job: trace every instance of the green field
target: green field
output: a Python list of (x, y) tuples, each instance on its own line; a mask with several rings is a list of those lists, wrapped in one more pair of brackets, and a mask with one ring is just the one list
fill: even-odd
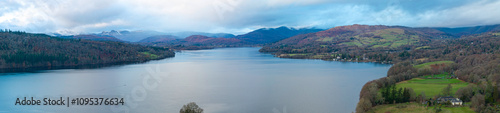
[(425, 92), (425, 94), (427, 97), (431, 97), (440, 94), (445, 87), (447, 87), (448, 84), (452, 84), (452, 94), (453, 94), (460, 88), (464, 87), (468, 85), (468, 83), (457, 79), (429, 79), (415, 78), (410, 80), (401, 82), (396, 85), (399, 89), (400, 88), (408, 87), (413, 89), (415, 93), (420, 94), (422, 93), (420, 92)]
[(447, 65), (455, 62), (451, 61), (436, 61), (434, 62), (430, 62), (422, 64), (416, 65), (415, 64), (414, 68), (421, 69), (430, 69), (431, 67), (431, 65), (440, 64), (445, 64)]
[(326, 55), (315, 55), (311, 57), (314, 59), (320, 59), (324, 57)]
[(141, 54), (143, 54), (147, 56), (149, 56), (150, 59), (156, 59), (160, 56), (153, 54), (152, 54), (148, 52), (141, 52)]
[(451, 76), (447, 73), (443, 73), (445, 74), (432, 75), (428, 75), (420, 77), (421, 78), (427, 79), (436, 78), (448, 78)]
[(431, 47), (429, 46), (423, 46), (415, 48), (416, 50), (421, 49), (427, 49)]
[(443, 110), (444, 111), (439, 113), (475, 113), (473, 110), (468, 107), (444, 107), (442, 108)]
[(290, 56), (303, 55), (308, 55), (306, 54), (288, 54), (286, 55)]
[[(369, 111), (367, 112), (370, 113), (435, 113), (434, 107), (428, 107), (414, 103), (402, 103), (400, 104), (392, 104), (380, 105), (373, 108)], [(438, 113), (473, 113), (475, 112), (468, 107), (442, 107), (442, 111)]]

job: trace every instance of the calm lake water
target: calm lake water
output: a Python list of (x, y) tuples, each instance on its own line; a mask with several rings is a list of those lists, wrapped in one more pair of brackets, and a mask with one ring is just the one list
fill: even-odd
[[(114, 112), (173, 113), (178, 113), (182, 105), (195, 101), (206, 113), (337, 113), (348, 113), (353, 112), (358, 101), (360, 89), (368, 81), (386, 76), (387, 71), (391, 65), (386, 65), (371, 63), (354, 63), (296, 59), (288, 59), (276, 58), (269, 54), (259, 53), (257, 48), (225, 48), (221, 49), (189, 51), (178, 52), (175, 57), (146, 63), (116, 66), (94, 69), (69, 69), (42, 71), (34, 73), (8, 73), (0, 75), (0, 112), (83, 112), (110, 113)], [(14, 105), (17, 98), (35, 97), (35, 99), (67, 97), (74, 98), (84, 97), (113, 98), (124, 98), (125, 105), (112, 106), (108, 105), (86, 106), (24, 106)]]

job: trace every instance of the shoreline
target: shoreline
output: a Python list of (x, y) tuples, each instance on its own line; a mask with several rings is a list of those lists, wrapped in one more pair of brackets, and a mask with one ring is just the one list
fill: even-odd
[(0, 74), (5, 73), (35, 73), (41, 71), (53, 70), (68, 69), (94, 69), (99, 68), (116, 66), (123, 65), (134, 64), (138, 64), (147, 62), (152, 61), (161, 60), (175, 57), (175, 53), (173, 56), (167, 56), (155, 59), (151, 59), (140, 61), (122, 61), (106, 63), (89, 64), (85, 64), (60, 66), (35, 66), (23, 68), (0, 68)]
[(279, 58), (292, 59), (310, 59), (315, 60), (332, 61), (345, 62), (362, 63), (372, 63), (383, 64), (394, 65), (394, 63), (389, 61), (389, 62), (372, 61), (362, 60), (353, 60), (337, 59), (333, 59), (321, 58), (317, 58), (303, 57), (305, 58), (299, 57), (301, 58), (297, 57), (283, 56), (274, 54), (269, 52), (260, 52), (262, 53), (266, 53), (271, 54), (275, 57)]

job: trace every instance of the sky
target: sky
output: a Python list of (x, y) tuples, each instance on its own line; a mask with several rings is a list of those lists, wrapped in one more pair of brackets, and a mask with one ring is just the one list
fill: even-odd
[(94, 33), (113, 30), (150, 30), (164, 32), (196, 31), (200, 32), (241, 34), (260, 28), (285, 26), (301, 28), (306, 27), (312, 27), (326, 29), (338, 26), (357, 24), (376, 25), (397, 25), (413, 27), (461, 27), (483, 25), (500, 24), (500, 0), (0, 0), (0, 28), (38, 33), (60, 33), (65, 34)]

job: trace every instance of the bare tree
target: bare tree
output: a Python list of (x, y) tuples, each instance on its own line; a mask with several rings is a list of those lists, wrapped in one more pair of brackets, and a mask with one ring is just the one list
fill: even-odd
[(442, 90), (443, 95), (447, 96), (451, 96), (451, 91), (452, 87), (451, 84), (447, 84), (449, 85)]
[(477, 112), (481, 112), (485, 107), (485, 99), (483, 95), (479, 94), (476, 94), (472, 97), (471, 102), (471, 106), (476, 109), (474, 110)]

